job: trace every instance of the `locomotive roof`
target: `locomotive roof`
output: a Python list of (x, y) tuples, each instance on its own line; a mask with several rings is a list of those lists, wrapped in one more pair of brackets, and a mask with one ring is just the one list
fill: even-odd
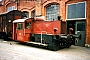
[(18, 19), (13, 21), (13, 23), (22, 22), (23, 22), (29, 18), (25, 18), (27, 19)]
[[(32, 18), (30, 17), (31, 18), (20, 19), (14, 20), (13, 23), (22, 22), (26, 22), (24, 21)], [(44, 16), (40, 16), (42, 17), (34, 17), (34, 20), (39, 21), (44, 21)]]

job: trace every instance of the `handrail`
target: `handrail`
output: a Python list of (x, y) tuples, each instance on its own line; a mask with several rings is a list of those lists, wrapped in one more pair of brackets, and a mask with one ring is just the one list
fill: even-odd
[(45, 31), (41, 31), (41, 45), (42, 43), (42, 33), (45, 32), (46, 32), (47, 35), (47, 32)]

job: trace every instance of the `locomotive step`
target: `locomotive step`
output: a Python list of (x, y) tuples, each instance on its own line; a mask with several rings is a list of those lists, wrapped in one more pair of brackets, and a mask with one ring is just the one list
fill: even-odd
[(36, 42), (28, 42), (28, 43), (37, 45), (48, 46), (48, 44), (44, 44)]

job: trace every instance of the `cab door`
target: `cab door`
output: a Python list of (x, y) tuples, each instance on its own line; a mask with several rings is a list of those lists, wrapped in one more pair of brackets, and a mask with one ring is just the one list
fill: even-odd
[(17, 23), (17, 40), (23, 42), (23, 37), (24, 39), (23, 35), (24, 37), (24, 23)]
[(85, 25), (86, 25), (85, 21), (76, 21), (76, 22), (75, 26), (76, 24), (75, 30), (75, 34), (80, 35), (81, 35), (81, 39), (77, 40), (76, 38), (75, 45), (80, 46), (85, 46), (85, 41), (86, 33), (85, 35), (86, 31), (85, 33), (86, 29), (85, 31)]

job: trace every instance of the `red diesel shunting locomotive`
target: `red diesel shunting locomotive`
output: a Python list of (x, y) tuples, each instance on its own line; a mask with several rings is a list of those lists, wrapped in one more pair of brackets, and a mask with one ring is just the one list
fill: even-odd
[(21, 19), (15, 20), (13, 22), (13, 35), (12, 39), (15, 40), (19, 41), (20, 42), (24, 42), (34, 44), (46, 46), (50, 49), (55, 50), (57, 50), (64, 47), (70, 47), (73, 43), (75, 41), (75, 37), (77, 36), (71, 34), (65, 35), (67, 34), (61, 34), (61, 28), (62, 30), (61, 25), (61, 20), (51, 21), (45, 21), (43, 16), (39, 17), (37, 17), (25, 19)]

